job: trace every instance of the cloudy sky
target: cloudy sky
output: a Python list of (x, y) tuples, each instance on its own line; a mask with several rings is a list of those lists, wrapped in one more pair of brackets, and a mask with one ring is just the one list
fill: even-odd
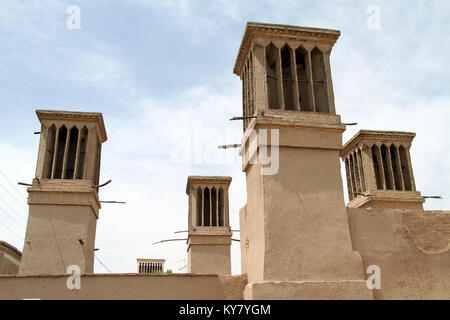
[[(236, 150), (217, 150), (217, 144), (240, 143), (241, 123), (227, 121), (241, 112), (241, 86), (239, 78), (231, 74), (246, 22), (250, 21), (338, 29), (342, 34), (332, 52), (331, 63), (337, 111), (343, 122), (358, 122), (357, 126), (348, 128), (344, 135), (345, 142), (360, 129), (396, 130), (417, 132), (411, 152), (417, 189), (424, 195), (440, 195), (445, 199), (427, 201), (425, 209), (450, 210), (450, 133), (450, 58), (450, 3), (446, 1), (305, 1), (159, 0), (96, 0), (0, 0), (0, 238), (22, 249), (27, 215), (26, 188), (17, 185), (18, 181), (30, 183), (34, 176), (39, 136), (32, 133), (41, 129), (34, 109), (49, 109), (102, 112), (108, 135), (102, 154), (101, 181), (112, 179), (112, 183), (100, 191), (101, 200), (127, 201), (126, 205), (103, 204), (97, 227), (97, 256), (112, 272), (135, 272), (137, 257), (166, 258), (166, 267), (182, 273), (186, 257), (185, 241), (151, 245), (162, 239), (186, 237), (173, 232), (187, 229), (187, 198), (185, 187), (188, 175), (228, 175), (233, 177), (230, 189), (230, 216), (232, 228), (239, 229), (238, 211), (246, 202), (245, 179)], [(79, 29), (68, 29), (67, 22), (71, 15), (67, 10), (72, 4), (79, 7), (81, 20)], [(240, 273), (239, 246), (235, 241), (232, 247), (233, 274)], [(374, 29), (373, 17), (373, 6), (380, 11), (379, 29)], [(97, 260), (95, 272), (109, 272)]]

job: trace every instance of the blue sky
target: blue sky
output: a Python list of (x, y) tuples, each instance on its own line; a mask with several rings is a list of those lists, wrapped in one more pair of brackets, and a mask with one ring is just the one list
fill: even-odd
[[(450, 210), (450, 154), (448, 129), (450, 122), (450, 65), (448, 61), (450, 45), (450, 3), (446, 1), (220, 1), (131, 0), (114, 1), (0, 0), (0, 171), (0, 182), (9, 192), (0, 187), (0, 238), (22, 249), (27, 210), (25, 188), (16, 185), (17, 181), (30, 182), (34, 175), (39, 136), (32, 133), (40, 130), (35, 108), (103, 112), (109, 140), (103, 145), (101, 181), (112, 179), (113, 183), (101, 190), (101, 199), (127, 201), (126, 205), (103, 205), (97, 229), (97, 256), (114, 272), (135, 272), (135, 258), (142, 257), (167, 258), (167, 266), (177, 272), (182, 271), (187, 249), (183, 241), (151, 246), (154, 241), (180, 236), (172, 233), (187, 228), (187, 199), (185, 186), (188, 175), (229, 175), (233, 177), (230, 192), (231, 227), (238, 229), (238, 211), (245, 203), (245, 180), (235, 150), (217, 151), (217, 144), (240, 142), (241, 124), (226, 120), (241, 112), (241, 86), (239, 78), (231, 74), (246, 22), (251, 21), (339, 29), (342, 34), (332, 52), (331, 65), (337, 112), (344, 122), (358, 122), (358, 126), (348, 128), (344, 135), (344, 142), (361, 129), (416, 131), (411, 153), (417, 189), (425, 195), (441, 195), (445, 199), (426, 202), (426, 209)], [(69, 5), (78, 5), (81, 13), (81, 29), (68, 30), (66, 23), (70, 15), (66, 11)], [(381, 11), (380, 30), (367, 28), (367, 7), (377, 5)], [(239, 246), (232, 244), (233, 273), (239, 273)], [(191, 154), (179, 159), (179, 149), (190, 150)], [(97, 262), (95, 272), (107, 272)]]

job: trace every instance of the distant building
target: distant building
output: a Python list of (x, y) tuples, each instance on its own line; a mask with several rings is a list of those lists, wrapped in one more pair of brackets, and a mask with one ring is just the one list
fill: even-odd
[(18, 249), (4, 241), (0, 241), (0, 274), (17, 274), (19, 270), (22, 254)]
[(165, 259), (137, 259), (137, 272), (141, 274), (162, 273), (164, 273), (164, 269)]

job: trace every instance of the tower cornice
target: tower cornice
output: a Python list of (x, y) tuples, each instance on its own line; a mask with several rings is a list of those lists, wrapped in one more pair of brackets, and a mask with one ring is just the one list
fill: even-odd
[(248, 22), (244, 33), (235, 63), (233, 73), (239, 76), (241, 75), (243, 65), (254, 38), (263, 38), (274, 39), (289, 40), (312, 41), (332, 45), (336, 42), (340, 35), (340, 31), (331, 29), (327, 29), (304, 27), (286, 25)]

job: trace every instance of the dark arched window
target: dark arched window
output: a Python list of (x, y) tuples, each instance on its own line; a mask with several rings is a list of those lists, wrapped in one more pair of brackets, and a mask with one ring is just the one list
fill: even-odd
[(268, 100), (269, 108), (274, 109), (280, 109), (280, 96), (278, 91), (279, 87), (278, 84), (279, 78), (278, 65), (278, 48), (272, 43), (266, 47), (266, 64), (267, 82), (267, 86)]
[(311, 59), (312, 69), (313, 83), (315, 106), (315, 112), (329, 113), (328, 94), (326, 84), (325, 59), (322, 50), (321, 52), (316, 46), (311, 52)]
[(314, 111), (312, 103), (312, 99), (310, 94), (311, 90), (310, 85), (310, 76), (309, 63), (308, 52), (302, 47), (298, 47), (295, 52), (296, 62), (296, 67), (298, 87), (298, 91), (300, 110), (303, 111)]

